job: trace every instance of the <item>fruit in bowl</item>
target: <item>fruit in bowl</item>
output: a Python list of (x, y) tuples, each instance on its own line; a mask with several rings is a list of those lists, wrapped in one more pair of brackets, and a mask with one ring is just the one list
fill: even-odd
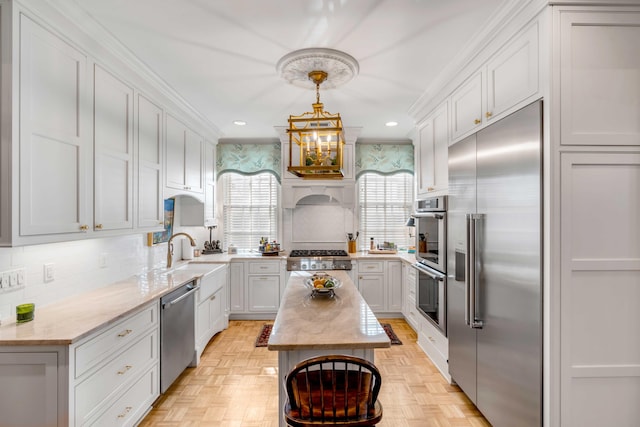
[(326, 274), (315, 274), (304, 282), (306, 285), (313, 289), (321, 292), (326, 291), (340, 287), (340, 281), (337, 279)]

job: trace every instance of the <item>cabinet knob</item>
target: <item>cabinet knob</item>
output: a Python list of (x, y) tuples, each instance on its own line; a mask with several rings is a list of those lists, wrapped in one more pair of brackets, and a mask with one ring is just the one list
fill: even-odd
[(216, 295), (212, 295), (214, 296), (211, 296), (210, 300), (214, 300), (216, 297)]
[(126, 330), (118, 334), (118, 337), (124, 337), (132, 332), (132, 330), (130, 329), (126, 329)]
[(481, 120), (479, 119), (475, 119), (474, 121), (474, 125), (475, 123), (476, 125), (481, 123)]
[(99, 230), (103, 228), (103, 225), (101, 224), (96, 224), (95, 228)]
[(87, 231), (88, 229), (88, 225), (82, 225), (79, 227), (81, 231)]
[(485, 114), (486, 118), (488, 118), (492, 117), (492, 112), (486, 112)]
[(160, 225), (164, 225), (164, 221), (159, 221), (158, 224)]
[(427, 191), (434, 191), (434, 187), (427, 187)]

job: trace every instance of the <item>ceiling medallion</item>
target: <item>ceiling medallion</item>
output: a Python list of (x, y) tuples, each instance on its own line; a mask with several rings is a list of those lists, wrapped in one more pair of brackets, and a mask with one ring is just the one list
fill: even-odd
[(280, 76), (289, 83), (296, 86), (304, 88), (312, 89), (316, 87), (316, 83), (309, 78), (309, 73), (317, 70), (321, 70), (327, 73), (327, 77), (323, 82), (323, 89), (331, 89), (336, 88), (352, 80), (359, 72), (359, 65), (356, 59), (345, 53), (337, 50), (326, 48), (308, 48), (292, 52), (282, 57), (276, 65), (276, 69)]

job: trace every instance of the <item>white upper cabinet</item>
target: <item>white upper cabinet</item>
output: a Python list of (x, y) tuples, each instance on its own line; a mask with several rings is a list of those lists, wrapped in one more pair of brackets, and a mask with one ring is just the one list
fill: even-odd
[(163, 151), (162, 147), (163, 137), (163, 109), (140, 94), (138, 95), (137, 126), (138, 166), (138, 199), (137, 224), (139, 228), (147, 227), (154, 228), (162, 225), (164, 216), (163, 207)]
[(508, 44), (488, 62), (486, 67), (487, 93), (485, 102), (484, 117), (488, 122), (527, 98), (539, 92), (539, 31), (537, 20), (534, 24)]
[(482, 106), (483, 90), (483, 72), (478, 72), (470, 78), (456, 90), (451, 96), (452, 134), (452, 138), (456, 139), (467, 134), (471, 131), (479, 127), (482, 123), (483, 110)]
[(418, 197), (434, 191), (443, 191), (447, 189), (448, 183), (448, 151), (449, 135), (448, 104), (446, 101), (432, 113), (423, 123), (419, 133), (419, 143), (417, 146), (416, 167), (417, 193)]
[(181, 121), (167, 113), (166, 118), (166, 186), (170, 189), (179, 190), (178, 193), (169, 190), (169, 194), (189, 194), (202, 200), (203, 196), (204, 174), (204, 142), (201, 136), (192, 130)]
[(21, 13), (20, 17), (19, 72), (19, 122), (20, 126), (19, 155), (20, 206), (19, 231), (20, 236), (29, 236), (64, 233), (81, 233), (89, 228), (91, 195), (88, 185), (91, 171), (91, 127), (86, 76), (87, 59), (85, 55)]
[(134, 155), (133, 132), (133, 89), (112, 74), (96, 64), (94, 68), (94, 186), (94, 230), (105, 230), (133, 229), (133, 173)]
[(563, 11), (560, 15), (560, 88), (561, 144), (572, 145), (640, 145), (640, 57), (640, 14), (637, 10), (624, 13), (593, 10)]
[(454, 142), (512, 111), (518, 106), (522, 106), (527, 101), (532, 101), (539, 92), (540, 88), (539, 55), (539, 22), (535, 21), (507, 43), (494, 55), (474, 74), (454, 91), (450, 97), (451, 107), (451, 138)]

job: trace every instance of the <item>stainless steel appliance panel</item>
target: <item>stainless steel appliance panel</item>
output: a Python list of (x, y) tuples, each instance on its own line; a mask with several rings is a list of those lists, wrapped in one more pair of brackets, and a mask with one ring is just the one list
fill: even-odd
[(536, 102), (482, 130), (475, 135), (453, 145), (449, 150), (449, 216), (448, 291), (449, 370), (453, 378), (494, 426), (541, 426), (542, 409), (541, 231), (541, 102)]
[(478, 330), (478, 387), (477, 406), (495, 426), (541, 426), (541, 381), (542, 375), (541, 316), (541, 105), (538, 101), (477, 133), (477, 212), (481, 215), (477, 232), (478, 297), (477, 314), (484, 326)]
[(161, 311), (160, 324), (161, 330), (160, 349), (161, 355), (160, 390), (163, 394), (184, 370), (188, 366), (196, 359), (195, 336), (195, 292), (199, 287), (192, 282), (181, 287), (161, 298)]
[(476, 331), (468, 326), (465, 321), (466, 313), (466, 291), (465, 282), (466, 278), (465, 261), (467, 257), (466, 217), (467, 213), (476, 211), (476, 137), (473, 135), (449, 147), (448, 157), (449, 177), (448, 230), (447, 319), (447, 327), (449, 342), (449, 372), (455, 381), (472, 401), (476, 404)]

